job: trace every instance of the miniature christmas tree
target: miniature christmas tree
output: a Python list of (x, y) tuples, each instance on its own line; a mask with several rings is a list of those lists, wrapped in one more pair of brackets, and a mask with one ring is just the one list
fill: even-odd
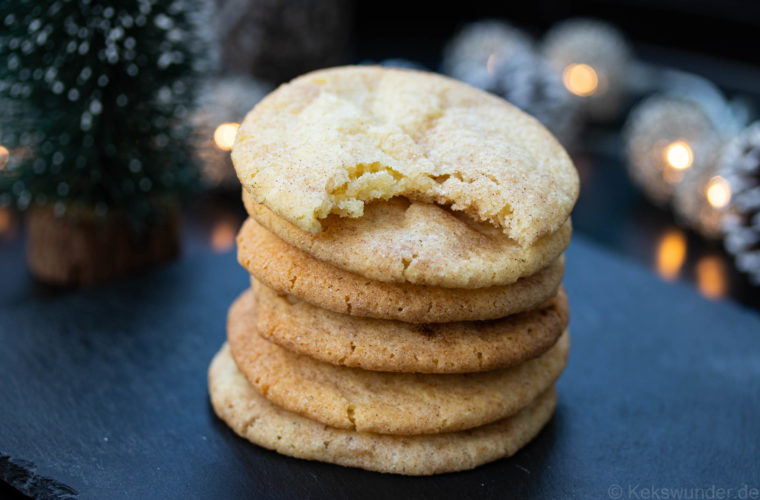
[[(0, 144), (9, 151), (5, 165), (0, 166), (0, 204), (15, 204), (20, 210), (46, 214), (46, 230), (72, 230), (72, 221), (80, 225), (94, 221), (111, 231), (122, 224), (132, 232), (142, 231), (142, 241), (153, 225), (166, 219), (168, 209), (177, 195), (192, 189), (197, 181), (197, 169), (187, 142), (196, 79), (210, 65), (208, 42), (201, 29), (206, 3), (198, 0), (139, 0), (130, 2), (77, 0), (42, 2), (31, 0), (4, 0), (0, 5)], [(86, 277), (49, 277), (54, 281), (92, 281)], [(96, 250), (103, 254), (102, 242), (113, 239), (100, 235)], [(35, 237), (34, 223), (30, 219), (30, 238)], [(104, 264), (108, 268), (126, 266), (112, 262)]]

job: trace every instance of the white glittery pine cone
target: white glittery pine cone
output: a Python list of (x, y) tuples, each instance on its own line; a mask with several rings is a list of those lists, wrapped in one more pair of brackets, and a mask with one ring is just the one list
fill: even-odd
[[(670, 202), (677, 184), (696, 175), (703, 175), (714, 163), (720, 144), (720, 139), (711, 121), (696, 103), (688, 101), (658, 96), (654, 96), (640, 103), (631, 113), (624, 127), (624, 139), (626, 147), (628, 172), (634, 183), (641, 187), (652, 201), (662, 206)], [(686, 146), (690, 155), (690, 166), (684, 169), (674, 168), (668, 160), (668, 153), (674, 145)]]
[(194, 129), (194, 147), (200, 161), (202, 178), (205, 184), (210, 187), (237, 188), (239, 184), (230, 157), (229, 149), (218, 147), (213, 136), (218, 126), (227, 123), (239, 124), (248, 112), (271, 90), (271, 85), (243, 76), (222, 76), (207, 81), (199, 94), (198, 101), (199, 105), (191, 119)]
[(724, 246), (734, 257), (737, 268), (748, 274), (753, 283), (760, 284), (760, 122), (754, 122), (725, 146), (719, 162), (719, 173), (729, 183), (731, 190), (731, 200), (723, 214)]
[(629, 46), (622, 34), (610, 24), (597, 20), (580, 18), (568, 20), (557, 24), (545, 35), (542, 45), (543, 55), (557, 71), (564, 75), (569, 65), (584, 64), (593, 68), (597, 79), (596, 89), (591, 93), (581, 98), (583, 112), (592, 119), (603, 121), (613, 119), (620, 111), (626, 90), (626, 82), (631, 58)]

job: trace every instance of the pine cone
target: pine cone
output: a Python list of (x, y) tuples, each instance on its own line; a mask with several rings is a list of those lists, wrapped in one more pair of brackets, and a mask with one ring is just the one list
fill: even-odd
[(737, 268), (748, 274), (753, 283), (760, 284), (760, 122), (755, 122), (742, 132), (725, 147), (720, 160), (720, 173), (728, 182), (731, 188), (731, 200), (722, 218), (725, 248), (734, 256)]

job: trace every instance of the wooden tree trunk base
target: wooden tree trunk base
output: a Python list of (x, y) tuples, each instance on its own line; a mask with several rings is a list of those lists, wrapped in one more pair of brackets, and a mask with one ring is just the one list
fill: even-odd
[(57, 218), (50, 207), (30, 209), (27, 216), (27, 259), (30, 273), (42, 282), (68, 287), (83, 286), (127, 275), (141, 269), (175, 258), (180, 252), (180, 219), (178, 210), (170, 210), (165, 217), (141, 233), (136, 233), (121, 215), (113, 214), (102, 217), (91, 213), (78, 213)]

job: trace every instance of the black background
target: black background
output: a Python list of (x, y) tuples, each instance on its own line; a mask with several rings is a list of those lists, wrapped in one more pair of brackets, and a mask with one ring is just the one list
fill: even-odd
[(760, 3), (753, 0), (552, 0), (509, 1), (418, 2), (397, 0), (379, 2), (353, 2), (355, 17), (354, 40), (357, 55), (378, 58), (387, 57), (389, 52), (398, 51), (395, 55), (419, 60), (434, 68), (443, 45), (463, 24), (484, 18), (503, 18), (539, 36), (558, 21), (573, 17), (594, 17), (612, 22), (630, 39), (641, 45), (686, 50), (708, 56), (757, 64), (760, 60), (759, 44), (757, 36), (760, 25)]

